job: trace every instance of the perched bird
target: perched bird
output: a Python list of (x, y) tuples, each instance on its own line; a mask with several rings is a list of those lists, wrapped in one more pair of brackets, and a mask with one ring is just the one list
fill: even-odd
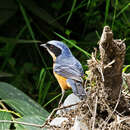
[(52, 57), (53, 59), (53, 72), (60, 86), (62, 91), (62, 95), (60, 101), (59, 100), (59, 105), (61, 105), (62, 100), (64, 96), (65, 90), (71, 88), (74, 94), (78, 96), (80, 99), (84, 99), (86, 97), (86, 93), (83, 87), (83, 81), (82, 77), (84, 73), (83, 69), (80, 63), (72, 54), (70, 50), (64, 43), (60, 41), (52, 40), (53, 41), (49, 41), (45, 44), (41, 44), (41, 46), (45, 47)]

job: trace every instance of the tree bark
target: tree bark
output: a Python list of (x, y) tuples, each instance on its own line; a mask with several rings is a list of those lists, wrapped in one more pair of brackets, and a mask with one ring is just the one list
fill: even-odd
[[(105, 26), (103, 30), (102, 37), (101, 35), (101, 40), (99, 41), (100, 59), (101, 57), (100, 61), (102, 66), (102, 71), (104, 80), (103, 84), (105, 91), (106, 92), (108, 96), (108, 100), (110, 100), (110, 104), (114, 107), (119, 97), (120, 91), (121, 93), (122, 83), (122, 70), (125, 57), (126, 47), (124, 41), (119, 39), (118, 40), (114, 40), (113, 35), (113, 33), (109, 26)], [(129, 111), (128, 108), (127, 103), (124, 98), (125, 97), (121, 96), (120, 99), (117, 109), (120, 112)], [(113, 102), (113, 106), (112, 104)]]

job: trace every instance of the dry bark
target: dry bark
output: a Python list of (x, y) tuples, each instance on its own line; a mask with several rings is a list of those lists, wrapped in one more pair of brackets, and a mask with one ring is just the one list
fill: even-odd
[(126, 83), (128, 91), (130, 92), (130, 73), (126, 74), (124, 72), (123, 77), (124, 75), (124, 79)]
[(113, 38), (113, 34), (111, 30), (110, 31), (110, 27), (106, 26), (105, 26), (103, 30), (103, 31), (100, 42), (99, 41), (99, 46), (101, 58), (101, 61), (103, 65), (103, 67), (110, 63), (110, 62), (114, 61), (114, 62), (111, 66), (111, 67), (102, 68), (103, 70), (104, 82), (104, 86), (108, 91), (108, 89), (110, 90), (109, 95), (112, 99), (117, 100), (117, 99), (119, 95), (122, 84), (122, 69), (124, 61), (126, 48), (125, 45), (125, 43), (121, 40), (114, 40)]
[(126, 101), (122, 95), (121, 95), (120, 99), (119, 98), (122, 86), (122, 70), (125, 57), (126, 47), (124, 41), (125, 40), (119, 40), (121, 39), (114, 40), (113, 35), (113, 33), (109, 26), (105, 26), (103, 30), (103, 32), (101, 38), (99, 42), (100, 58), (101, 58), (100, 61), (103, 78), (102, 84), (103, 84), (106, 94), (107, 92), (108, 98), (106, 99), (110, 100), (110, 105), (114, 107), (117, 102), (118, 99), (120, 100), (117, 109), (120, 112), (129, 112), (128, 107), (128, 105)]

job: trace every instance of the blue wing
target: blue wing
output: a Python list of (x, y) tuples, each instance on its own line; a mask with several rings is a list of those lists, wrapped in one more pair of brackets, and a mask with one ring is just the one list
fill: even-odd
[(68, 79), (71, 79), (82, 82), (82, 78), (83, 74), (84, 74), (83, 69), (79, 61), (73, 57), (71, 57), (67, 59), (62, 59), (64, 60), (60, 61), (60, 65), (59, 63), (55, 63), (54, 70), (56, 73)]

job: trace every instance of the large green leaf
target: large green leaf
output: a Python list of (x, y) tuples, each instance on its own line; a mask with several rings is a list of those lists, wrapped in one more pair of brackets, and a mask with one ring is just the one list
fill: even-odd
[(34, 101), (21, 91), (9, 84), (8, 83), (0, 82), (0, 98), (4, 101), (13, 109), (18, 112), (22, 115), (24, 116), (25, 115), (39, 115), (43, 117), (44, 119), (47, 118), (48, 114), (49, 113), (45, 110), (38, 104)]
[[(1, 111), (0, 112), (0, 120), (11, 120), (11, 114), (7, 112)], [(11, 123), (0, 123), (0, 130), (9, 130), (10, 126)]]
[(43, 116), (44, 120), (47, 116), (47, 114), (45, 113), (43, 113), (45, 112), (35, 107), (34, 106), (34, 105), (29, 103), (29, 102), (23, 100), (17, 99), (13, 99), (11, 100), (2, 100), (5, 102), (12, 108), (23, 116), (26, 115), (39, 115)]

